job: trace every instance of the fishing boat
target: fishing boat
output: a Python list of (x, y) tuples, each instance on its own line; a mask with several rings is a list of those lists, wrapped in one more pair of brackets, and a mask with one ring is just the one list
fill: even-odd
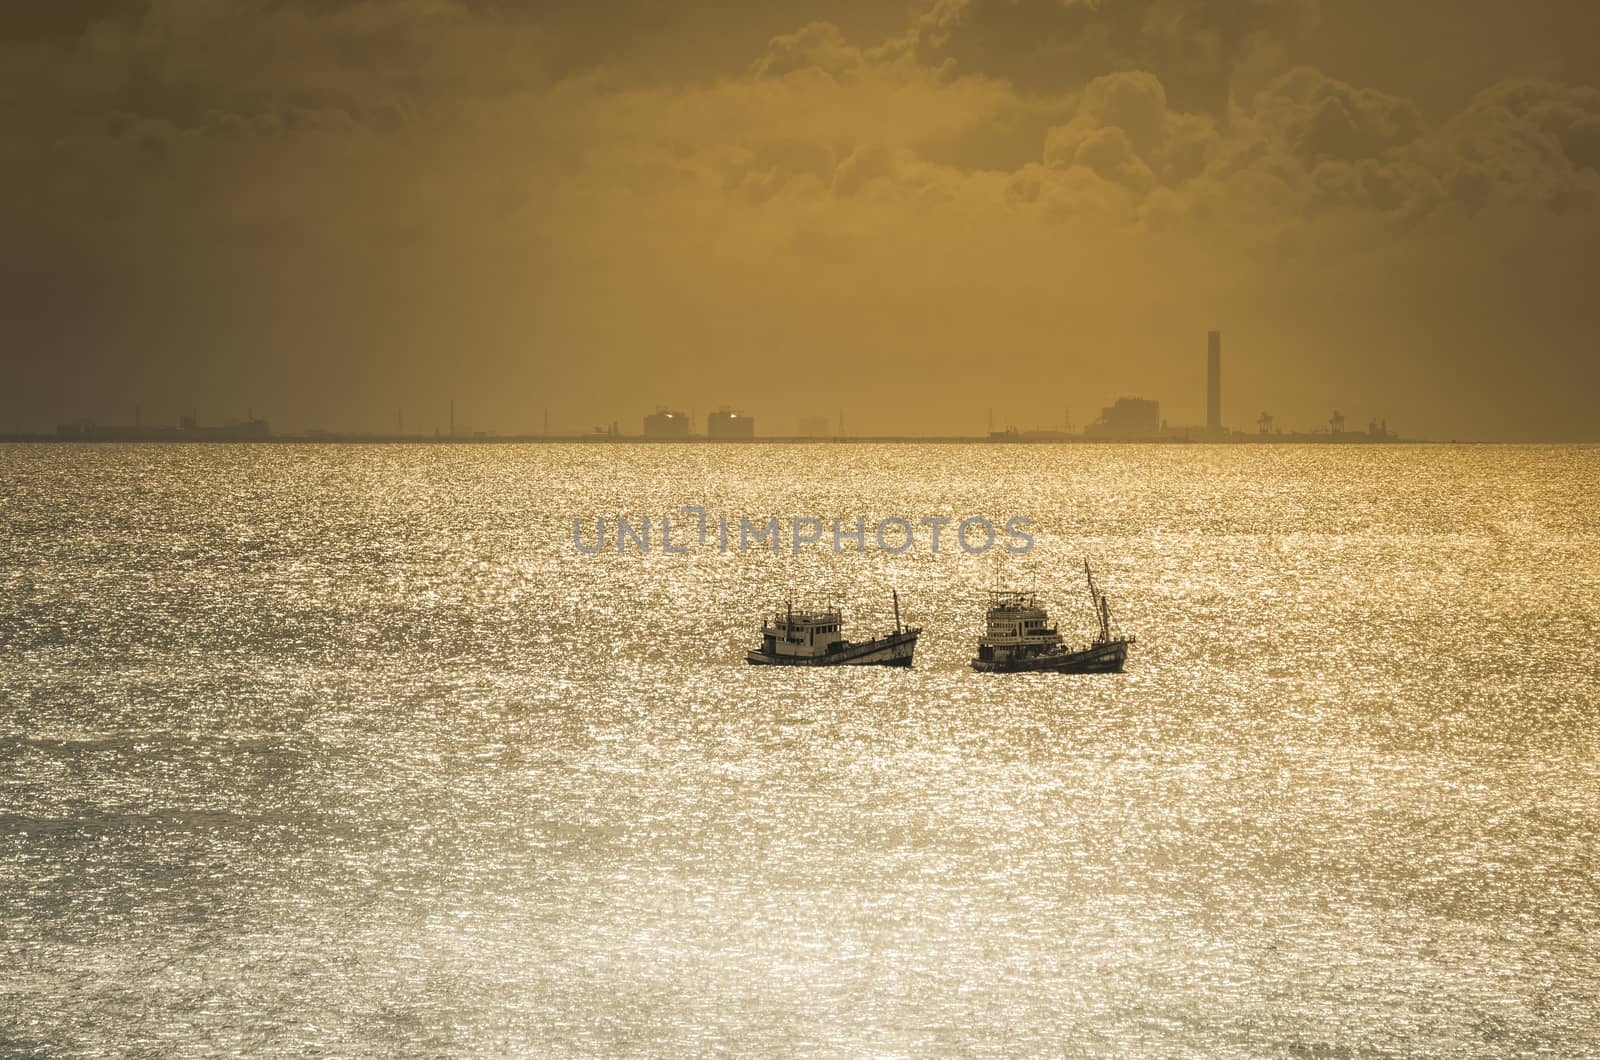
[(855, 643), (844, 638), (842, 613), (836, 608), (798, 611), (789, 606), (763, 620), (761, 646), (746, 653), (746, 662), (753, 665), (810, 666), (870, 665), (911, 667), (920, 627), (901, 625), (897, 592), (893, 595), (895, 622), (894, 631), (881, 637)]
[(1081, 673), (1122, 672), (1129, 647), (1136, 642), (1133, 636), (1113, 632), (1108, 599), (1096, 588), (1087, 560), (1084, 565), (1091, 600), (1099, 625), (1092, 642), (1085, 646), (1068, 645), (1032, 591), (991, 590), (985, 632), (979, 639), (978, 655), (970, 661), (974, 671), (999, 673), (1024, 672)]

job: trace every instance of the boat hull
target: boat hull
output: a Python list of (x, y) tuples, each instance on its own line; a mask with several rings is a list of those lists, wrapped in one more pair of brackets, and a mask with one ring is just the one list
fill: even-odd
[(1131, 640), (1113, 640), (1082, 651), (1061, 652), (1001, 660), (971, 659), (971, 667), (978, 672), (1001, 673), (1029, 672), (1070, 673), (1114, 673), (1123, 671)]
[(837, 652), (819, 656), (792, 656), (768, 654), (756, 649), (747, 653), (745, 661), (752, 665), (813, 667), (832, 666), (888, 666), (911, 667), (919, 630), (892, 634), (866, 642), (850, 643)]

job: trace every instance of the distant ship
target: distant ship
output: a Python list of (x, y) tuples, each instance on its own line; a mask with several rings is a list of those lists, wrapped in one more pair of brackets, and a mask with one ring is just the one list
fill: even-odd
[(978, 654), (970, 664), (978, 672), (1036, 672), (1081, 673), (1122, 672), (1129, 647), (1136, 642), (1134, 636), (1113, 636), (1108, 599), (1095, 588), (1087, 560), (1085, 570), (1091, 599), (1100, 625), (1096, 637), (1086, 648), (1074, 648), (1067, 645), (1032, 591), (991, 590), (985, 634), (980, 637)]
[(747, 652), (746, 662), (753, 665), (813, 666), (869, 665), (911, 667), (920, 627), (901, 626), (897, 592), (894, 596), (895, 629), (893, 633), (867, 641), (853, 642), (842, 638), (842, 614), (836, 609), (817, 611), (798, 611), (788, 608), (763, 620), (761, 647)]

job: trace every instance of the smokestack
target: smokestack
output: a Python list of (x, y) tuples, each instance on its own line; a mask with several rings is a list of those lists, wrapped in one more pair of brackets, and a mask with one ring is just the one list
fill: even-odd
[(1221, 338), (1219, 330), (1208, 331), (1208, 376), (1207, 399), (1207, 427), (1209, 431), (1218, 432), (1222, 431), (1221, 412)]

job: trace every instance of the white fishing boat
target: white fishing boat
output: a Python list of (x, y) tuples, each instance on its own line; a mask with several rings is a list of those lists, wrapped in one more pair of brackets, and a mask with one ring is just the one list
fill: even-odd
[(1080, 673), (1121, 672), (1124, 668), (1129, 647), (1137, 641), (1133, 636), (1113, 632), (1108, 599), (1095, 587), (1087, 560), (1084, 565), (1090, 596), (1098, 621), (1098, 629), (1091, 643), (1076, 647), (1068, 644), (1031, 591), (991, 590), (984, 635), (980, 636), (978, 655), (970, 661), (973, 669), (982, 672), (1035, 672)]
[(746, 653), (746, 662), (753, 665), (809, 666), (869, 665), (911, 667), (920, 627), (901, 625), (897, 592), (894, 596), (895, 627), (893, 632), (877, 638), (857, 642), (844, 639), (842, 614), (837, 608), (795, 611), (791, 606), (769, 616), (763, 621), (761, 646)]

